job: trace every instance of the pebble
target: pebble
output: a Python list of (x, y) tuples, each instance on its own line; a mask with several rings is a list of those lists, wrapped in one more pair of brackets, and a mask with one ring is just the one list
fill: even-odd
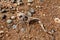
[(17, 14), (17, 18), (22, 21), (23, 21), (23, 19), (25, 15), (24, 13), (20, 12), (18, 13)]
[(53, 29), (47, 33), (51, 34), (55, 33), (55, 30)]
[(10, 34), (6, 34), (6, 37), (10, 36), (8, 35)]
[(46, 14), (42, 14), (42, 16), (46, 16)]
[(40, 8), (42, 6), (36, 6), (36, 8)]
[(40, 2), (44, 2), (44, 0), (40, 0)]
[(35, 11), (32, 7), (29, 11), (30, 12), (33, 14), (35, 13)]
[(19, 5), (23, 4), (22, 0), (17, 0), (17, 5)]
[(12, 23), (12, 21), (13, 20), (9, 19), (7, 21), (8, 24)]
[(4, 31), (0, 31), (0, 35), (2, 33), (4, 33)]
[(32, 0), (28, 0), (28, 3), (32, 3), (34, 1)]
[(51, 32), (52, 33), (54, 33), (56, 31), (52, 29)]
[(60, 6), (57, 7), (60, 8)]
[(24, 32), (25, 30), (25, 28), (21, 28), (21, 30), (19, 31)]
[(13, 25), (12, 28), (15, 29), (17, 28), (17, 25)]
[(17, 15), (18, 17), (22, 15), (26, 15), (24, 13), (21, 12), (17, 13)]
[(1, 28), (4, 28), (4, 26), (1, 26)]
[(60, 23), (60, 19), (58, 18), (54, 18), (54, 20), (56, 23)]
[(17, 2), (22, 2), (22, 0), (17, 0)]
[(11, 6), (10, 8), (12, 11), (16, 10), (14, 9), (16, 8)]
[(27, 3), (28, 6), (32, 5), (30, 4), (32, 3)]
[(15, 3), (17, 1), (15, 0), (11, 0), (12, 3)]
[(9, 0), (5, 0), (5, 2), (9, 2)]
[(16, 17), (15, 16), (11, 16), (11, 19), (15, 19)]
[(27, 15), (29, 17), (33, 16), (32, 15), (31, 12), (28, 12)]
[(1, 39), (4, 35), (4, 31), (2, 30), (0, 30), (0, 37)]
[(2, 9), (1, 11), (2, 13), (6, 13), (8, 11), (6, 9)]

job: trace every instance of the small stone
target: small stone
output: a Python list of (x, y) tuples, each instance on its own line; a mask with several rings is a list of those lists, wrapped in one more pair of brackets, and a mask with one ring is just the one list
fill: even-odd
[(0, 35), (2, 33), (4, 33), (4, 31), (0, 31)]
[(9, 2), (9, 0), (5, 0), (5, 2)]
[(30, 12), (33, 14), (35, 13), (35, 11), (32, 7), (29, 11)]
[(32, 0), (28, 0), (29, 3), (32, 3), (34, 1)]
[(17, 0), (17, 2), (22, 2), (22, 0)]
[(12, 23), (12, 21), (13, 20), (9, 19), (7, 21), (8, 24)]
[(40, 2), (44, 2), (44, 0), (40, 0)]
[(4, 28), (4, 26), (1, 26), (1, 28)]
[(54, 33), (56, 31), (53, 29), (52, 28), (51, 33)]
[(32, 5), (30, 4), (32, 3), (27, 3), (28, 6)]
[(15, 29), (17, 28), (17, 25), (13, 25), (12, 28)]
[(7, 37), (10, 35), (6, 34), (6, 38)]
[(21, 28), (20, 32), (21, 30), (21, 32), (25, 32), (25, 28)]
[(18, 15), (16, 16), (26, 15), (24, 13), (20, 12), (16, 14)]
[(23, 4), (22, 0), (17, 0), (17, 5), (19, 5)]
[(53, 29), (51, 30), (47, 33), (52, 34), (56, 31)]
[(57, 7), (60, 8), (60, 6)]
[(42, 6), (36, 6), (36, 8), (40, 8)]
[(15, 16), (11, 16), (11, 19), (15, 19), (16, 17)]
[(15, 3), (17, 1), (15, 0), (11, 0), (12, 3)]
[(22, 2), (18, 2), (17, 5), (22, 5)]
[(23, 17), (26, 15), (24, 13), (20, 12), (16, 14), (18, 15), (17, 16), (19, 20), (23, 20)]
[(33, 16), (32, 15), (31, 12), (28, 12), (27, 15), (29, 17)]
[(16, 10), (14, 9), (16, 8), (11, 6), (10, 8), (12, 11)]
[(0, 30), (0, 37), (1, 39), (4, 35), (4, 31), (2, 30)]
[(54, 18), (54, 20), (56, 23), (60, 23), (60, 19), (58, 18)]
[(43, 16), (46, 16), (46, 14), (43, 14)]
[(9, 10), (4, 9), (1, 10), (2, 13), (5, 13)]

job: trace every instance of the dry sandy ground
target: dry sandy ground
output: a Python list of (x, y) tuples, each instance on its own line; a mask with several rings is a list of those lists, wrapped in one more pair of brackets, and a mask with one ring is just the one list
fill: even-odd
[[(43, 2), (37, 1), (39, 0), (34, 0), (32, 4), (30, 5), (32, 6), (28, 6), (27, 4), (27, 0), (24, 0), (23, 3), (25, 4), (18, 6), (16, 6), (16, 3), (4, 2), (0, 2), (1, 5), (2, 3), (3, 7), (1, 8), (4, 8), (12, 6), (16, 8), (16, 10), (12, 11), (10, 10), (6, 13), (0, 13), (0, 30), (3, 30), (4, 32), (0, 34), (0, 40), (60, 40), (60, 30), (59, 26), (60, 28), (60, 23), (56, 23), (54, 20), (54, 18), (60, 18), (60, 0), (43, 0)], [(17, 11), (17, 7), (20, 12), (23, 11), (25, 13), (30, 9), (28, 8), (32, 8), (31, 7), (35, 9), (36, 12), (35, 13), (32, 17), (34, 17), (39, 18), (44, 25), (45, 29), (49, 31), (54, 30), (55, 31), (52, 35), (45, 32), (44, 32), (38, 23), (36, 23), (29, 25), (25, 24), (21, 25), (23, 24), (18, 24), (17, 28), (15, 29), (10, 28), (12, 25), (17, 24), (18, 19), (17, 18), (14, 20), (13, 21), (11, 24), (7, 24), (6, 21), (8, 19), (10, 18), (8, 17), (12, 17), (10, 16), (15, 15), (16, 17)], [(5, 15), (3, 14), (7, 15), (7, 18), (4, 20), (2, 20), (2, 15)], [(36, 8), (36, 6), (42, 6), (40, 8)], [(21, 31), (21, 29), (23, 30), (25, 31)], [(23, 28), (25, 29), (22, 29)]]

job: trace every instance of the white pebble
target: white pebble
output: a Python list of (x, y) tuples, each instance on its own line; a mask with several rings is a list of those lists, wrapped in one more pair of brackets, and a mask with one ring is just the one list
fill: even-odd
[(4, 33), (4, 31), (0, 31), (0, 35), (2, 33)]
[(29, 3), (33, 2), (33, 0), (28, 0)]
[(11, 16), (11, 19), (15, 19), (15, 16)]
[(23, 4), (22, 0), (17, 0), (17, 5)]
[(36, 8), (40, 8), (42, 6), (36, 6)]
[(54, 18), (54, 20), (56, 23), (60, 23), (60, 19), (58, 18)]
[(32, 5), (30, 4), (32, 3), (27, 3), (28, 6)]
[(32, 15), (29, 11), (27, 14), (28, 17), (31, 17)]
[(7, 22), (9, 24), (13, 21), (10, 19), (8, 19)]

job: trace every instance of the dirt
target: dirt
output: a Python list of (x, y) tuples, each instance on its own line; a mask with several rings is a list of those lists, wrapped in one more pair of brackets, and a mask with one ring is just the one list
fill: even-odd
[[(27, 2), (27, 0), (23, 0), (23, 2), (24, 4), (23, 5), (19, 5), (17, 6), (17, 4), (16, 3), (11, 3), (11, 2), (4, 2), (2, 1), (0, 2), (1, 5), (3, 5), (3, 7), (2, 8), (7, 8), (8, 9), (8, 11), (4, 13), (0, 13), (0, 30), (5, 31), (4, 32), (0, 34), (0, 40), (60, 40), (60, 28), (59, 27), (60, 27), (60, 23), (57, 23), (54, 21), (54, 18), (58, 17), (57, 18), (60, 18), (60, 0), (43, 0), (42, 2), (38, 0), (34, 0), (33, 3), (31, 3), (31, 6), (29, 6), (27, 5), (28, 2)], [(18, 24), (18, 18), (16, 17), (16, 19), (15, 20), (13, 20), (13, 22), (11, 24), (8, 24), (6, 22), (7, 19), (10, 19), (10, 17), (14, 15), (14, 16), (18, 16), (16, 15), (17, 14), (17, 8), (19, 12), (23, 11), (24, 13), (27, 13), (28, 10), (31, 8), (34, 8), (35, 9), (35, 12), (32, 17), (39, 18), (40, 20), (43, 23), (46, 30), (51, 31), (51, 30), (54, 30), (54, 33), (53, 34), (49, 34), (45, 32), (42, 30), (41, 26), (38, 23), (36, 23), (29, 25), (27, 23), (26, 24)], [(16, 29), (12, 29), (11, 26), (15, 24), (18, 24), (17, 28)], [(4, 14), (7, 15), (7, 18), (6, 19), (2, 19), (2, 17)], [(9, 7), (12, 6), (15, 8), (15, 10), (10, 10)], [(36, 6), (40, 6), (40, 8), (36, 8)], [(7, 7), (8, 7), (8, 8)], [(23, 29), (22, 29), (23, 28)]]

